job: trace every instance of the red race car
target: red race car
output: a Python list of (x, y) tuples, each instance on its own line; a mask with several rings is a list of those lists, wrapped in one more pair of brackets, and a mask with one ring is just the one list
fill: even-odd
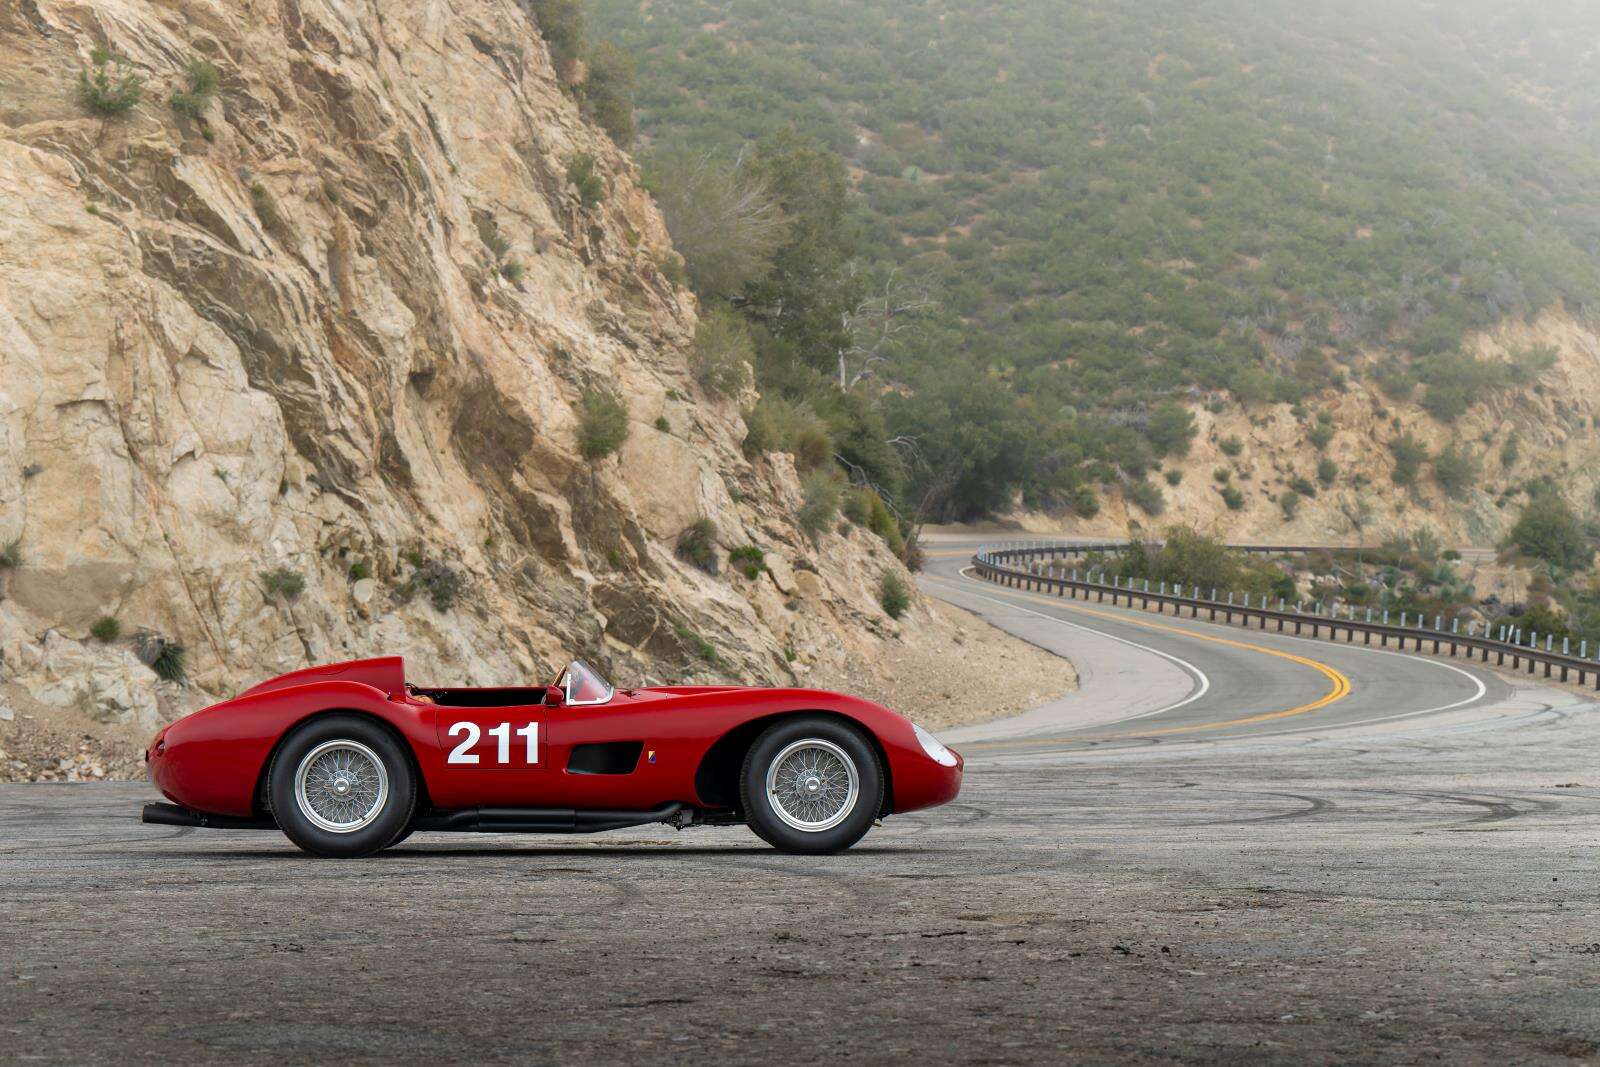
[(576, 660), (549, 686), (526, 688), (423, 688), (406, 682), (402, 658), (390, 656), (294, 671), (174, 722), (158, 733), (146, 754), (150, 778), (173, 803), (145, 806), (143, 822), (218, 828), (280, 828), (300, 848), (321, 856), (361, 856), (395, 845), (415, 830), (580, 833), (659, 823), (677, 826), (746, 824), (768, 843), (792, 852), (833, 852), (853, 846), (879, 817), (939, 805), (958, 795), (963, 759), (923, 729), (876, 703), (826, 691), (718, 686), (656, 687), (617, 691), (592, 668)]

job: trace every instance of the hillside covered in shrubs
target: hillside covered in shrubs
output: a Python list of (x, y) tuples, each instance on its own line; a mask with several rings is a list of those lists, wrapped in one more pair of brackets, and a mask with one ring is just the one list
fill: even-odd
[[(620, 45), (636, 61), (640, 153), (696, 291), (742, 318), (762, 394), (791, 408), (757, 420), (808, 440), (813, 414), (857, 482), (872, 482), (904, 513), (970, 519), (1015, 501), (1090, 518), (1113, 496), (1147, 521), (1175, 498), (1161, 476), (1190, 450), (1196, 411), (1224, 417), (1293, 408), (1308, 440), (1322, 433), (1317, 416), (1354, 388), (1443, 428), (1410, 440), (1411, 425), (1382, 429), (1376, 450), (1404, 493), (1417, 484), (1451, 501), (1485, 461), (1508, 488), (1522, 473), (1498, 455), (1505, 441), (1456, 440), (1452, 427), (1470, 413), (1535, 395), (1561, 353), (1534, 337), (1485, 353), (1483, 333), (1558, 310), (1582, 320), (1600, 292), (1600, 129), (1581, 47), (1600, 33), (1600, 9), (1472, 0), (1446, 5), (1149, 2), (870, 0), (858, 4), (591, 1), (588, 31)], [(1263, 517), (1296, 513), (1316, 457), (1277, 484), (1221, 487), (1219, 513), (1249, 511), (1252, 496), (1271, 496)]]

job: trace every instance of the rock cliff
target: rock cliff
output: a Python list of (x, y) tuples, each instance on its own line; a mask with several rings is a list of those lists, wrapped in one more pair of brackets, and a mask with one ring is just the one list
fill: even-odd
[[(1529, 321), (1513, 319), (1470, 339), (1465, 349), (1481, 361), (1500, 362), (1537, 348), (1554, 352), (1556, 361), (1528, 385), (1486, 392), (1456, 420), (1442, 423), (1411, 397), (1397, 401), (1378, 387), (1371, 370), (1387, 353), (1369, 353), (1358, 377), (1300, 409), (1285, 403), (1242, 408), (1231, 402), (1214, 411), (1199, 402), (1191, 405), (1198, 432), (1187, 456), (1160, 464), (1180, 477), (1174, 487), (1157, 472), (1150, 478), (1162, 491), (1166, 510), (1154, 517), (1119, 494), (1110, 495), (1095, 518), (1020, 512), (1009, 517), (1024, 529), (1122, 537), (1132, 524), (1155, 530), (1177, 521), (1231, 540), (1325, 544), (1370, 544), (1427, 528), (1451, 545), (1489, 547), (1501, 542), (1527, 500), (1517, 490), (1540, 479), (1550, 479), (1582, 515), (1600, 507), (1600, 325), (1555, 307)], [(1431, 461), (1452, 446), (1476, 468), (1468, 486), (1446, 494)], [(1396, 485), (1393, 442), (1408, 432), (1426, 451), (1414, 486)], [(1282, 500), (1297, 482), (1311, 487), (1287, 517)], [(1221, 493), (1223, 483), (1239, 490), (1241, 507), (1230, 510)], [(1316, 413), (1327, 414), (1322, 448), (1315, 443)]]
[[(625, 683), (700, 676), (771, 682), (864, 657), (902, 633), (877, 604), (878, 582), (898, 562), (871, 533), (843, 526), (813, 542), (792, 523), (800, 491), (789, 456), (743, 457), (742, 396), (720, 401), (702, 394), (686, 368), (697, 307), (662, 271), (673, 255), (661, 219), (629, 159), (579, 113), (527, 12), (513, 0), (12, 0), (0, 6), (0, 547), (0, 681), (92, 720), (147, 727), (246, 683), (308, 662), (402, 652), (419, 680), (491, 684), (547, 676), (568, 653), (588, 656)], [(617, 453), (588, 460), (578, 442), (582, 397), (602, 390), (623, 398), (631, 431)], [(113, 94), (127, 75), (142, 79), (143, 97), (123, 114), (99, 114), (83, 100), (82, 76), (103, 73)], [(676, 539), (702, 517), (715, 524), (717, 574), (677, 558)], [(915, 603), (905, 639), (934, 642), (951, 624)], [(769, 568), (752, 579), (725, 564), (728, 550), (747, 544), (765, 550)], [(185, 648), (186, 682), (161, 681), (148, 665), (173, 644)], [(193, 81), (197, 60), (221, 73), (214, 90)], [(105, 618), (119, 621), (120, 637), (90, 637)]]

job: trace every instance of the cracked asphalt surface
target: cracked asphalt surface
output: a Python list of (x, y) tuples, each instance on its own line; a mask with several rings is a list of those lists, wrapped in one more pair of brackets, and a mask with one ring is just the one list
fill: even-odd
[[(637, 830), (580, 838), (421, 834), (374, 860), (343, 862), (306, 859), (276, 833), (200, 831), (137, 824), (142, 784), (0, 786), (0, 1061), (352, 1062), (785, 1061), (1173, 1062), (1568, 1063), (1600, 1059), (1600, 893), (1596, 893), (1600, 712), (1587, 695), (1470, 670), (1485, 686), (1423, 663), (1284, 645), (1349, 677), (1350, 695), (1288, 718), (1206, 727), (1316, 702), (1329, 684), (1313, 667), (1242, 648), (962, 587), (951, 563), (936, 566), (925, 587), (952, 600), (981, 593), (986, 616), (1048, 647), (1056, 642), (1086, 669), (1082, 697), (1026, 722), (962, 733), (968, 785), (954, 805), (887, 821), (851, 853), (823, 859), (779, 856), (743, 829)], [(1166, 618), (1162, 624), (1253, 646), (1267, 635)], [(1156, 653), (1164, 651), (1203, 671), (1210, 685), (1198, 700), (1196, 678)]]

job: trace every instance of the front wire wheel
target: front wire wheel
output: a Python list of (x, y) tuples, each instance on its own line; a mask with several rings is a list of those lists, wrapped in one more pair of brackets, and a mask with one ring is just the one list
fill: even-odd
[(770, 762), (765, 780), (766, 795), (776, 814), (785, 824), (804, 832), (821, 832), (832, 828), (846, 819), (859, 801), (859, 773), (855, 763), (845, 751), (833, 742), (818, 738), (806, 738), (791, 743)]
[(857, 728), (829, 716), (809, 715), (782, 720), (763, 733), (747, 753), (741, 773), (741, 798), (750, 828), (780, 850), (804, 853), (836, 852), (850, 847), (866, 833), (882, 808), (883, 776), (876, 750)]

